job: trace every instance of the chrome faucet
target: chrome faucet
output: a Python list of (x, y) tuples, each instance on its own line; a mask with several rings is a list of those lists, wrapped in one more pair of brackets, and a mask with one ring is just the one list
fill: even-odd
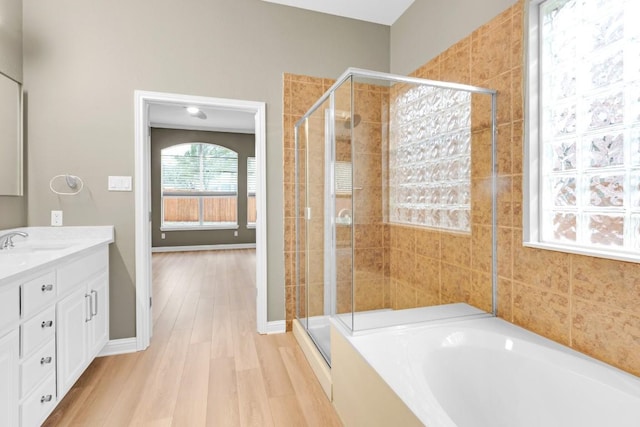
[(13, 231), (15, 232), (10, 232), (0, 236), (0, 250), (2, 250), (10, 248), (14, 246), (13, 240), (12, 239), (16, 236), (20, 236), (24, 238), (28, 237), (28, 233), (19, 231)]

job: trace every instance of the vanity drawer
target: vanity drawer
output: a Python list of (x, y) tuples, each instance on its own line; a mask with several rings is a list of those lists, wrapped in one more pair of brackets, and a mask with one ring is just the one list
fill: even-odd
[(0, 288), (0, 334), (1, 336), (3, 331), (13, 325), (17, 326), (20, 314), (20, 304), (19, 287), (16, 283), (15, 285), (11, 285), (5, 288)]
[(55, 270), (50, 272), (22, 284), (22, 310), (23, 318), (27, 318), (49, 303), (55, 301), (57, 293)]
[(56, 362), (55, 357), (55, 340), (53, 339), (43, 347), (38, 350), (22, 363), (21, 368), (21, 397), (23, 397), (29, 393), (33, 387), (39, 383), (44, 378), (55, 371)]
[(52, 375), (40, 386), (22, 403), (21, 410), (21, 425), (24, 427), (39, 426), (51, 412), (57, 403), (55, 376)]
[(73, 290), (76, 286), (85, 282), (94, 275), (108, 268), (108, 247), (102, 247), (97, 250), (81, 258), (66, 265), (62, 266), (57, 269), (57, 281), (59, 288), (59, 295), (62, 296)]
[(35, 316), (35, 317), (21, 325), (21, 342), (22, 346), (21, 357), (28, 357), (32, 351), (33, 351), (45, 342), (51, 339), (55, 336), (55, 306), (52, 306), (51, 308)]

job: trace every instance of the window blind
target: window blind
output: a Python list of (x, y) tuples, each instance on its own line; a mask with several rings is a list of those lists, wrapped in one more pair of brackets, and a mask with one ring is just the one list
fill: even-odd
[(192, 143), (167, 148), (162, 150), (161, 157), (162, 191), (164, 195), (236, 195), (238, 178), (238, 154), (232, 150), (214, 144)]
[(256, 161), (255, 157), (247, 157), (247, 191), (248, 195), (256, 195)]

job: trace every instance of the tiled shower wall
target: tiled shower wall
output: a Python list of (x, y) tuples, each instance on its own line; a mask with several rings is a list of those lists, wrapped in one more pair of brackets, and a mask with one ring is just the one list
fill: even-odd
[[(509, 321), (637, 375), (640, 375), (640, 265), (636, 264), (522, 247), (523, 98), (523, 5), (522, 0), (414, 72), (414, 76), (445, 81), (466, 83), (498, 90), (498, 236), (499, 316)], [(457, 292), (479, 307), (487, 304), (483, 263), (487, 262), (486, 229), (473, 238), (414, 227), (383, 226), (383, 239), (388, 237), (391, 277), (413, 286), (397, 286), (389, 305), (400, 307), (436, 302), (436, 294), (441, 302), (447, 302), (447, 292)], [(293, 267), (294, 233), (292, 181), (286, 179), (293, 171), (293, 124), (332, 83), (325, 80), (285, 75), (284, 89), (285, 209), (285, 254), (287, 277), (287, 327), (295, 316), (295, 279)], [(486, 182), (473, 183), (472, 216), (476, 216), (472, 227), (486, 227), (488, 215), (481, 194)], [(461, 284), (459, 289), (435, 291), (440, 288), (440, 281)], [(450, 263), (464, 268), (442, 271), (441, 263)], [(460, 274), (460, 277), (442, 278), (442, 274)]]
[[(438, 191), (432, 193), (419, 193), (413, 197), (426, 197), (437, 202), (426, 210), (431, 221), (439, 222), (443, 228), (439, 229), (389, 223), (390, 243), (390, 308), (402, 309), (451, 303), (466, 302), (486, 311), (491, 311), (491, 269), (492, 265), (491, 216), (491, 97), (486, 94), (473, 94), (470, 98), (467, 92), (460, 93), (438, 90), (439, 96), (444, 96), (455, 105), (454, 99), (464, 100), (452, 110), (440, 105), (435, 112), (441, 119), (430, 123), (429, 131), (436, 134), (426, 141), (430, 148), (426, 155), (436, 155), (439, 168), (430, 167), (437, 179), (456, 177), (453, 193), (447, 190), (447, 183), (440, 183)], [(404, 132), (396, 132), (391, 138), (419, 141), (418, 147), (423, 145), (420, 126), (427, 118), (428, 112), (421, 105), (425, 100), (417, 96), (410, 96), (413, 88), (397, 85), (392, 88), (391, 103), (396, 109), (411, 110), (412, 105), (418, 105), (418, 111), (423, 111), (416, 122), (409, 120)], [(470, 153), (471, 165), (466, 172), (462, 163), (449, 162), (451, 152), (458, 152), (458, 145), (462, 146), (462, 154)], [(415, 220), (419, 221), (424, 213), (419, 208), (410, 213)], [(420, 179), (421, 171), (415, 164), (414, 172)], [(455, 123), (453, 138), (450, 128), (455, 117)], [(458, 232), (446, 231), (446, 227), (457, 228)], [(394, 119), (390, 127), (398, 127)], [(467, 201), (470, 197), (471, 203), (470, 213)], [(471, 115), (467, 110), (470, 101)], [(428, 165), (426, 158), (421, 164)], [(437, 137), (447, 135), (446, 139)], [(466, 192), (469, 196), (461, 196)]]

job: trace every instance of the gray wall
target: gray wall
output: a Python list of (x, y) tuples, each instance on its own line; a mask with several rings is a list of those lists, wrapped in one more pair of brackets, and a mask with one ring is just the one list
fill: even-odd
[(391, 26), (390, 39), (390, 72), (406, 75), (412, 72), (457, 42), (465, 37), (497, 15), (516, 3), (516, 0), (415, 0), (408, 10)]
[[(152, 247), (188, 246), (205, 245), (256, 243), (255, 229), (247, 229), (247, 157), (255, 157), (255, 134), (247, 134), (167, 129), (151, 128), (151, 181), (152, 203)], [(238, 196), (237, 201), (238, 223), (239, 228), (235, 230), (209, 230), (165, 231), (165, 239), (161, 238), (162, 231), (160, 229), (162, 204), (161, 193), (161, 150), (173, 145), (191, 142), (206, 142), (226, 147), (238, 153)], [(234, 236), (234, 231), (238, 232), (238, 236)]]
[[(107, 192), (107, 175), (134, 175), (134, 89), (267, 102), (267, 160), (268, 320), (284, 320), (282, 96), (282, 72), (335, 78), (350, 66), (386, 71), (389, 67), (389, 27), (296, 9), (256, 0), (120, 0), (106, 1), (60, 0), (53, 1), (23, 0), (24, 60), (24, 84), (28, 93), (29, 171), (28, 215), (30, 225), (47, 225), (52, 209), (63, 209), (65, 225), (115, 225), (115, 242), (111, 247), (111, 339), (135, 336), (134, 192)], [(85, 191), (74, 197), (58, 198), (47, 189), (50, 178), (61, 173), (77, 174), (85, 181)]]
[(27, 196), (0, 196), (0, 230), (26, 226), (27, 224)]
[(22, 82), (23, 73), (22, 52), (23, 45), (22, 28), (22, 0), (0, 0), (0, 72), (8, 76), (17, 81)]
[[(22, 82), (23, 78), (22, 45), (23, 47), (22, 26), (22, 0), (0, 0), (0, 73), (4, 74), (17, 81)], [(0, 229), (19, 227), (27, 225), (27, 196), (18, 197), (14, 196), (0, 196)], [(24, 191), (26, 195), (26, 186)]]

